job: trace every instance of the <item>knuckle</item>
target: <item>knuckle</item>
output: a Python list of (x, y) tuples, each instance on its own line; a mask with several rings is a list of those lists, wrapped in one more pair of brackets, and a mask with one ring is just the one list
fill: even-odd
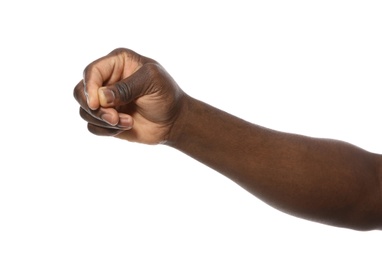
[(83, 97), (84, 93), (84, 89), (83, 84), (79, 83), (78, 83), (74, 89), (73, 91), (73, 95), (76, 101), (77, 100), (79, 103), (80, 101)]
[(147, 78), (151, 79), (154, 83), (155, 82), (159, 80), (163, 77), (163, 69), (161, 65), (157, 63), (147, 63), (149, 64), (145, 64), (145, 71)]
[(161, 71), (161, 66), (157, 63), (147, 63), (145, 66), (149, 75), (150, 76), (154, 77), (160, 75)]
[(88, 117), (88, 113), (81, 107), (80, 106), (79, 112), (80, 116), (83, 120), (88, 121), (87, 119)]
[(129, 83), (122, 81), (123, 82), (118, 82), (115, 86), (115, 93), (114, 91), (115, 96), (119, 98), (122, 103), (126, 103), (129, 102), (131, 97), (132, 97), (132, 87)]
[(73, 93), (73, 97), (76, 98), (74, 99), (78, 101), (79, 95), (78, 90), (78, 86), (74, 88)]
[(91, 64), (87, 65), (83, 71), (83, 77), (85, 80), (86, 76), (87, 75), (88, 75), (90, 71), (91, 73), (92, 69), (93, 71), (94, 65), (92, 62)]
[(116, 48), (110, 53), (114, 54), (118, 54), (123, 53), (131, 51), (130, 50), (126, 48), (118, 47), (120, 48)]
[(127, 48), (116, 48), (108, 55), (110, 55), (114, 56), (119, 57), (123, 60), (138, 60), (140, 59), (140, 55), (132, 50)]

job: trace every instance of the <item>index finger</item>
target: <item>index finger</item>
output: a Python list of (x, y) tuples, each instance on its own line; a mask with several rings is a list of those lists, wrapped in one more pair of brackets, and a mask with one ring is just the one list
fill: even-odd
[(113, 84), (129, 76), (139, 69), (145, 61), (146, 62), (151, 61), (151, 59), (145, 57), (129, 49), (123, 48), (119, 48), (114, 50), (106, 56), (103, 57), (89, 64), (84, 71), (83, 82), (84, 80), (84, 90), (89, 108), (96, 109), (100, 106), (98, 95), (98, 89), (103, 86)]
[(89, 107), (93, 110), (97, 109), (99, 106), (98, 93), (98, 89), (103, 86), (104, 82), (113, 77), (115, 77), (115, 57), (111, 56), (105, 56), (93, 62), (86, 67), (84, 71), (83, 76), (84, 91), (87, 98), (87, 102)]

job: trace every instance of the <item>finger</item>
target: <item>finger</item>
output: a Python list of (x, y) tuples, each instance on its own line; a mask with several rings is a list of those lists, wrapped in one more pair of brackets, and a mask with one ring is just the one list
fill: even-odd
[(82, 79), (75, 87), (73, 91), (73, 95), (76, 101), (82, 106), (84, 103), (86, 107), (87, 106), (85, 93), (84, 92), (84, 87)]
[(113, 76), (116, 77), (116, 74), (118, 74), (118, 70), (115, 70), (115, 57), (111, 56), (106, 56), (95, 61), (87, 66), (84, 71), (83, 76), (83, 80), (84, 90), (89, 108), (94, 110), (99, 107), (98, 94), (98, 88), (102, 87), (106, 80)]
[(99, 88), (98, 92), (99, 102), (102, 107), (114, 107), (127, 104), (137, 98), (142, 96), (146, 94), (154, 93), (156, 91), (155, 87), (155, 81), (158, 80), (158, 75), (160, 75), (160, 71), (162, 70), (160, 65), (156, 63), (148, 63), (143, 65), (140, 69), (130, 76), (116, 83), (106, 87)]
[(83, 77), (85, 94), (87, 97), (87, 102), (89, 107), (94, 110), (99, 107), (98, 93), (98, 89), (103, 86), (115, 83), (128, 76), (135, 72), (141, 65), (141, 57), (143, 61), (144, 60), (142, 56), (128, 49), (121, 49), (121, 48), (113, 51), (106, 56), (96, 60), (90, 64), (85, 68)]
[(88, 126), (88, 130), (93, 134), (100, 136), (115, 136), (123, 132), (125, 130), (117, 129), (113, 129), (100, 127), (96, 125), (90, 124), (89, 122)]
[(83, 81), (79, 82), (75, 88), (73, 93), (74, 97), (80, 105), (81, 109), (82, 110), (95, 119), (102, 121), (103, 121), (106, 126), (106, 124), (114, 126), (118, 124), (119, 120), (119, 115), (117, 111), (113, 108), (100, 108), (96, 110), (93, 110), (89, 108), (84, 91), (83, 90)]
[(99, 119), (95, 117), (84, 109), (80, 107), (80, 115), (82, 119), (93, 125), (95, 125), (100, 127), (112, 129), (127, 130), (131, 129), (133, 126), (133, 121), (132, 117), (126, 114), (119, 114), (119, 120), (117, 124), (115, 125), (111, 125), (111, 124)]

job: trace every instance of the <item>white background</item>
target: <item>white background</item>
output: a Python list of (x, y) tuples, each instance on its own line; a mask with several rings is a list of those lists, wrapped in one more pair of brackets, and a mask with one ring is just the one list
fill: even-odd
[(3, 1), (0, 5), (1, 140), (0, 177), (0, 259), (72, 259), (333, 259), (381, 259), (382, 232), (360, 232), (321, 225), (286, 215), (266, 205), (220, 174), (173, 149), (163, 146), (147, 146), (90, 134), (78, 113), (78, 105), (72, 95), (73, 88), (81, 79), (83, 70), (87, 64), (118, 47), (127, 47), (159, 61), (186, 92), (195, 97), (254, 123), (282, 131), (343, 140), (375, 153), (382, 152), (381, 94), (382, 78), (382, 1), (180, 1), (37, 1)]

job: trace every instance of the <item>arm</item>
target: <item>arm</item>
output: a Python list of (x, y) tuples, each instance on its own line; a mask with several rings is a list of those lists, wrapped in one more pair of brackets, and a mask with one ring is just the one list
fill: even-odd
[(256, 196), (277, 209), (296, 216), (331, 225), (363, 230), (382, 229), (381, 175), (380, 166), (381, 156), (373, 154), (341, 141), (314, 138), (275, 131), (249, 123), (192, 98), (188, 98), (184, 103), (184, 111), (175, 123), (167, 144), (187, 154), (223, 174)]
[(74, 91), (74, 95), (80, 105), (80, 115), (87, 121), (90, 132), (99, 135), (114, 136), (125, 140), (151, 144), (163, 143), (185, 153), (228, 177), (259, 198), (276, 208), (292, 215), (331, 225), (361, 230), (382, 229), (381, 157), (340, 141), (313, 138), (274, 131), (247, 122), (193, 98), (184, 93), (160, 64), (155, 61), (125, 49), (119, 49), (92, 63), (84, 71), (84, 81), (79, 82)]

